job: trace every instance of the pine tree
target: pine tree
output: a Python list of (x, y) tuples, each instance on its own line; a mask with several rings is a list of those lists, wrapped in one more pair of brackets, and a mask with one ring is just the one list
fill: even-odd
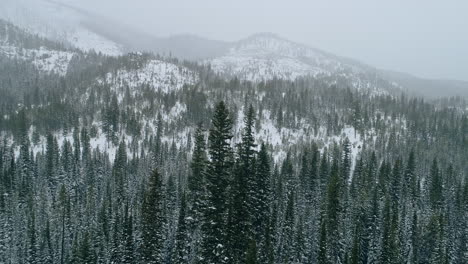
[(412, 264), (413, 263), (419, 263), (419, 246), (420, 238), (419, 233), (418, 218), (415, 210), (413, 216), (411, 230), (412, 230), (411, 241), (411, 252), (410, 256)]
[(240, 262), (245, 259), (245, 255), (247, 250), (245, 239), (254, 239), (254, 233), (253, 226), (254, 216), (256, 212), (254, 197), (256, 191), (255, 188), (255, 146), (253, 134), (254, 111), (251, 105), (245, 117), (244, 123), (245, 127), (242, 136), (242, 141), (239, 145), (239, 157), (235, 165), (235, 170), (232, 189), (231, 190), (231, 196), (229, 222), (229, 233), (230, 241), (229, 245), (231, 254), (231, 261), (236, 262)]
[(66, 255), (65, 257), (66, 250), (67, 252), (66, 245), (66, 235), (67, 227), (66, 229), (67, 220), (69, 219), (69, 215), (70, 205), (68, 194), (65, 186), (63, 184), (60, 189), (58, 200), (59, 210), (60, 210), (59, 214), (60, 220), (60, 261), (61, 264), (65, 263)]
[(116, 196), (118, 205), (122, 205), (122, 204), (125, 199), (126, 188), (127, 178), (127, 152), (126, 145), (125, 141), (121, 141), (117, 150), (114, 161), (113, 172), (112, 170), (114, 181), (115, 190), (114, 192)]
[(163, 128), (163, 123), (161, 113), (158, 113), (157, 122), (157, 128), (155, 142), (155, 146), (153, 154), (153, 160), (155, 165), (158, 166), (162, 165), (163, 157), (162, 139), (164, 131)]
[(443, 228), (442, 220), (442, 216), (437, 214), (433, 214), (430, 218), (428, 223), (421, 238), (422, 238), (420, 258), (420, 262), (425, 263), (443, 263), (444, 257), (444, 248), (442, 236)]
[[(353, 264), (359, 264), (360, 262), (360, 257), (361, 253), (360, 248), (360, 238), (361, 234), (359, 228), (356, 228), (354, 236), (353, 241), (351, 252), (350, 263)], [(367, 262), (367, 259), (366, 260)]]
[(28, 263), (36, 263), (38, 260), (37, 244), (36, 225), (36, 219), (35, 214), (32, 210), (28, 225), (29, 245), (27, 256)]
[(146, 190), (144, 194), (141, 214), (142, 230), (142, 244), (141, 249), (142, 257), (142, 261), (146, 263), (162, 263), (163, 255), (162, 249), (163, 247), (163, 228), (165, 219), (163, 213), (163, 187), (162, 178), (158, 171), (154, 170), (150, 176)]
[(262, 143), (257, 159), (257, 165), (255, 177), (253, 184), (255, 190), (252, 197), (253, 205), (253, 210), (252, 215), (254, 219), (253, 222), (253, 230), (255, 234), (255, 241), (259, 241), (260, 246), (258, 252), (259, 261), (263, 263), (267, 262), (268, 256), (268, 244), (272, 242), (269, 234), (268, 226), (271, 218), (270, 213), (271, 201), (272, 197), (270, 184), (271, 180), (270, 175), (270, 165), (269, 158), (267, 153), (266, 146)]
[(311, 154), (312, 157), (310, 163), (310, 167), (308, 184), (307, 188), (306, 197), (309, 202), (312, 202), (314, 198), (314, 194), (318, 191), (317, 187), (319, 187), (319, 177), (318, 172), (320, 156), (320, 153), (317, 148), (315, 144), (314, 145)]
[(135, 263), (134, 240), (133, 229), (133, 216), (129, 211), (128, 206), (126, 206), (125, 213), (124, 225), (123, 230), (123, 246), (123, 250), (122, 263), (131, 264), (131, 263)]
[(320, 189), (321, 191), (326, 190), (326, 187), (328, 182), (329, 170), (329, 166), (327, 150), (325, 149), (323, 152), (321, 161), (320, 162), (319, 172), (320, 182)]
[(328, 238), (331, 242), (330, 254), (332, 262), (339, 262), (341, 258), (341, 252), (340, 245), (341, 235), (339, 231), (339, 226), (342, 207), (340, 199), (341, 195), (341, 189), (342, 184), (340, 179), (338, 163), (337, 160), (334, 160), (330, 173), (330, 178), (327, 189), (327, 216), (328, 226), (327, 230), (329, 230)]
[(354, 104), (352, 120), (355, 131), (361, 132), (363, 128), (362, 123), (362, 118), (361, 107), (358, 100)]
[(247, 264), (253, 264), (262, 263), (257, 260), (257, 248), (255, 240), (251, 240), (248, 244), (248, 245), (245, 262)]
[(443, 185), (442, 180), (440, 176), (440, 172), (438, 166), (437, 160), (435, 159), (434, 159), (431, 167), (430, 174), (430, 180), (431, 178), (429, 194), (431, 205), (435, 208), (439, 208), (442, 202), (442, 193)]
[(41, 253), (40, 262), (45, 264), (48, 263), (53, 263), (54, 259), (53, 252), (51, 237), (50, 222), (49, 220), (46, 220), (45, 228), (43, 232), (42, 231), (41, 248)]
[(326, 264), (330, 263), (329, 260), (329, 252), (328, 245), (327, 230), (326, 223), (323, 218), (322, 218), (321, 222), (319, 242), (318, 255), (317, 263), (322, 263)]
[(294, 228), (295, 222), (295, 206), (294, 195), (295, 195), (293, 191), (291, 191), (288, 196), (287, 204), (285, 212), (285, 217), (281, 236), (282, 236), (281, 254), (281, 258), (283, 263), (292, 263), (295, 259), (294, 250), (294, 238), (295, 232)]
[(179, 211), (178, 224), (176, 238), (176, 252), (175, 259), (174, 263), (181, 263), (179, 264), (187, 263), (188, 255), (189, 253), (187, 249), (188, 243), (188, 237), (186, 219), (186, 212), (187, 206), (185, 194), (182, 194), (180, 209)]
[(201, 124), (199, 124), (196, 130), (194, 137), (195, 144), (191, 164), (190, 162), (191, 173), (188, 178), (188, 192), (187, 198), (189, 204), (187, 215), (188, 215), (187, 224), (190, 231), (191, 246), (190, 251), (190, 258), (197, 257), (199, 256), (202, 239), (201, 234), (201, 223), (203, 223), (203, 215), (206, 209), (207, 200), (206, 177), (208, 161), (206, 155), (206, 145), (205, 138)]
[(415, 172), (416, 168), (416, 167), (415, 155), (414, 150), (411, 150), (405, 170), (404, 175), (404, 190), (414, 203), (415, 199), (416, 201), (416, 191), (415, 189), (417, 185), (417, 181)]
[(190, 215), (192, 219), (194, 225), (197, 225), (201, 220), (204, 207), (204, 199), (206, 195), (205, 184), (206, 181), (205, 176), (207, 168), (206, 146), (205, 139), (202, 128), (200, 123), (197, 129), (194, 136), (195, 145), (190, 166), (192, 172), (188, 179), (189, 199), (192, 205), (191, 206)]
[(398, 213), (395, 211), (392, 212), (391, 207), (391, 198), (386, 198), (383, 214), (382, 248), (381, 259), (381, 263), (399, 263), (399, 244), (397, 240), (398, 239), (397, 234), (397, 228), (398, 220), (397, 222)]
[(343, 153), (341, 171), (342, 169), (342, 177), (345, 182), (347, 182), (350, 176), (351, 164), (351, 144), (348, 138), (349, 137), (346, 137), (343, 144)]
[(209, 135), (209, 148), (210, 160), (207, 173), (208, 201), (207, 209), (205, 213), (203, 252), (203, 262), (211, 264), (214, 263), (218, 264), (228, 262), (227, 253), (226, 221), (228, 197), (227, 196), (227, 189), (229, 182), (230, 175), (232, 150), (230, 146), (232, 122), (224, 102), (219, 102), (216, 107), (212, 122), (212, 128)]
[(85, 232), (79, 245), (78, 251), (74, 259), (75, 261), (73, 262), (77, 263), (90, 264), (95, 263), (95, 254), (91, 246), (90, 236), (88, 232)]
[(55, 175), (55, 170), (54, 166), (55, 164), (54, 160), (56, 155), (59, 153), (55, 153), (54, 148), (54, 138), (50, 132), (47, 136), (46, 151), (46, 169), (47, 177), (49, 181), (49, 186), (52, 187), (55, 185), (55, 180), (56, 182)]

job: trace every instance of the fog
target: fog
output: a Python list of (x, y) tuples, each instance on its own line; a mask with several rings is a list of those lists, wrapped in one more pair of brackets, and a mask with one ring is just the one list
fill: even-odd
[(67, 0), (73, 5), (97, 14), (122, 22), (158, 37), (162, 37), (186, 33), (194, 34), (211, 39), (230, 41), (238, 40), (258, 32), (271, 32), (292, 40), (339, 55), (353, 58), (382, 69), (405, 72), (421, 77), (433, 79), (451, 79), (468, 80), (468, 1), (445, 1), (421, 0), (407, 1), (400, 0), (386, 1), (358, 0), (348, 1), (323, 0), (293, 1), (256, 1), (248, 0), (226, 1), (205, 0), (191, 1), (173, 0), (169, 1), (141, 0), (85, 0), (77, 1)]

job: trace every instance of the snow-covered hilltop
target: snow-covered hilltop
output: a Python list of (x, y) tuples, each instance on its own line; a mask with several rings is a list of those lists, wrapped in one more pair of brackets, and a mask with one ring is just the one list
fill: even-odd
[(257, 81), (266, 80), (275, 78), (288, 79), (294, 80), (296, 77), (309, 75), (312, 76), (325, 75), (344, 70), (344, 66), (338, 61), (328, 57), (316, 50), (307, 47), (281, 38), (271, 33), (260, 33), (235, 43), (224, 56), (215, 58), (208, 61), (212, 66), (215, 71), (231, 76), (235, 75), (242, 79)]
[(87, 19), (86, 14), (67, 6), (61, 5), (72, 1), (68, 1), (60, 3), (44, 0), (2, 0), (0, 11), (0, 18), (9, 21), (19, 27), (29, 32), (54, 41), (60, 42), (85, 51), (93, 50), (108, 55), (119, 55), (123, 53), (123, 46), (110, 40), (101, 35), (94, 32), (84, 25)]
[(205, 63), (209, 63), (214, 71), (228, 77), (236, 77), (243, 80), (255, 81), (255, 82), (276, 79), (294, 80), (299, 77), (309, 77), (325, 79), (331, 84), (338, 83), (345, 83), (349, 86), (358, 89), (370, 90), (375, 93), (385, 93), (390, 89), (400, 89), (399, 84), (385, 80), (379, 75), (377, 70), (373, 68), (348, 59), (338, 57), (316, 49), (284, 39), (276, 35), (269, 33), (262, 33), (253, 35), (232, 45), (225, 55), (210, 59), (205, 60)]
[[(236, 42), (224, 42), (191, 35), (179, 35), (168, 37), (158, 37), (121, 24), (117, 21), (112, 21), (97, 14), (78, 8), (80, 4), (79, 0), (1, 0), (0, 18), (28, 32), (58, 43), (63, 43), (66, 48), (76, 48), (86, 52), (93, 50), (99, 53), (111, 56), (123, 55), (131, 51), (148, 51), (165, 56), (171, 54), (180, 59), (196, 60), (203, 64), (210, 64), (214, 71), (227, 78), (236, 77), (240, 79), (257, 82), (275, 79), (293, 80), (303, 77), (309, 77), (323, 80), (330, 84), (371, 91), (374, 95), (392, 92), (400, 93), (403, 89), (420, 96), (468, 96), (468, 82), (440, 80), (425, 80), (406, 74), (377, 69), (354, 60), (337, 56), (314, 48), (285, 39), (271, 33), (260, 33)], [(49, 59), (43, 61), (32, 55), (35, 64), (44, 71), (65, 74), (69, 54), (53, 54), (46, 52)], [(14, 47), (2, 47), (2, 53), (10, 55), (14, 53)], [(43, 51), (35, 50), (26, 53), (43, 55)], [(17, 56), (29, 60), (31, 56)]]

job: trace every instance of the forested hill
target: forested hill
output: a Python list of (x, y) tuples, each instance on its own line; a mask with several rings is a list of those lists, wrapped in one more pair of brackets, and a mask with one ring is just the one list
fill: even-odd
[(0, 263), (465, 263), (468, 256), (468, 117), (466, 102), (459, 98), (448, 98), (430, 102), (391, 90), (357, 89), (347, 79), (332, 75), (254, 82), (229, 79), (212, 71), (209, 66), (149, 54), (135, 53), (117, 57), (70, 49), (25, 33), (5, 23), (0, 25), (0, 207)]

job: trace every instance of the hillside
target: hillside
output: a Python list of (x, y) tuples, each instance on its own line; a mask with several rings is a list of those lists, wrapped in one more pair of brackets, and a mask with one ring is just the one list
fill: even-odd
[(109, 19), (79, 8), (74, 0), (56, 2), (44, 0), (5, 0), (0, 11), (0, 18), (5, 19), (30, 32), (84, 51), (94, 50), (107, 55), (120, 55), (128, 51), (136, 52), (145, 51), (181, 59), (197, 60), (202, 63), (210, 63), (215, 71), (229, 78), (236, 76), (244, 80), (259, 81), (277, 78), (293, 80), (298, 77), (310, 76), (319, 78), (334, 76), (328, 80), (330, 84), (338, 82), (347, 83), (358, 89), (371, 89), (378, 93), (386, 92), (399, 93), (403, 90), (417, 96), (421, 96), (432, 99), (442, 96), (461, 96), (466, 98), (468, 94), (468, 83), (460, 81), (422, 79), (410, 75), (377, 69), (354, 60), (337, 56), (326, 52), (287, 40), (270, 33), (260, 33), (238, 41), (230, 42), (206, 39), (202, 37), (188, 34), (162, 37), (147, 33), (114, 20)]
[(89, 21), (87, 14), (71, 8), (70, 6), (59, 4), (59, 2), (43, 0), (3, 0), (0, 12), (0, 19), (6, 20), (31, 33), (76, 48), (86, 51), (93, 50), (108, 55), (118, 55), (123, 53), (123, 46), (110, 40), (86, 26), (86, 21)]
[(373, 68), (267, 34), (255, 35), (232, 45), (227, 53), (203, 60), (198, 63), (150, 53), (134, 52), (112, 56), (53, 41), (0, 19), (0, 263), (161, 263), (165, 264), (232, 263), (463, 263), (468, 255), (468, 103), (462, 98), (442, 98), (434, 102), (413, 97), (397, 84), (381, 77)]

